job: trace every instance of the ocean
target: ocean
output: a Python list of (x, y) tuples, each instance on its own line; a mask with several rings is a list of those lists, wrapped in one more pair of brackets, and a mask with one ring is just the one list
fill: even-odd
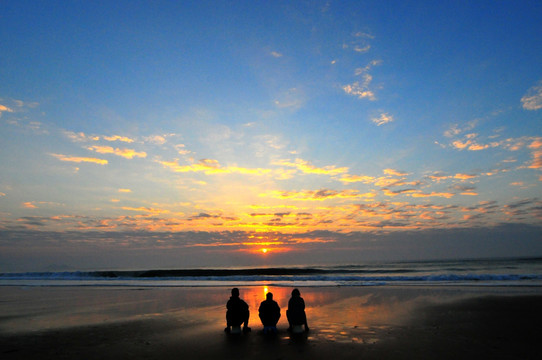
[(542, 287), (542, 258), (517, 258), (515, 259), (487, 259), (396, 262), (362, 264), (307, 266), (230, 268), (112, 270), (88, 271), (5, 273), (0, 273), (0, 286), (45, 286), (49, 287), (68, 286), (164, 287), (193, 287), (270, 286), (285, 287), (338, 286), (382, 286), (407, 285), (441, 286), (446, 285), (495, 287), (514, 286)]

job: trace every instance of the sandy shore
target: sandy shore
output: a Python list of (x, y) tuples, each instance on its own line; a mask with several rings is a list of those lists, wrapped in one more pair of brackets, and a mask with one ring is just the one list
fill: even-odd
[[(535, 288), (507, 289), (392, 287), (300, 288), (305, 299), (311, 332), (304, 336), (292, 338), (286, 330), (285, 308), (291, 288), (241, 287), (241, 296), (250, 304), (252, 333), (240, 336), (229, 336), (223, 332), (225, 303), (229, 295), (229, 288), (158, 288), (140, 289), (118, 288), (33, 288), (1, 287), (0, 292), (0, 352), (2, 359), (262, 359), (475, 359), (483, 358), (502, 359), (539, 359), (542, 352), (538, 347), (542, 317), (542, 292)], [(257, 305), (263, 300), (266, 289), (272, 291), (283, 310), (278, 335), (274, 337), (263, 336), (257, 316)]]

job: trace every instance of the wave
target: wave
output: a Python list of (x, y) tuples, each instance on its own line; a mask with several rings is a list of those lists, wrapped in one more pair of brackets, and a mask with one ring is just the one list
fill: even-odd
[(142, 280), (156, 282), (158, 286), (159, 281), (172, 281), (189, 282), (198, 281), (202, 283), (209, 282), (233, 283), (237, 282), (260, 283), (302, 282), (322, 282), (340, 285), (357, 284), (369, 282), (388, 283), (438, 283), (512, 281), (516, 282), (530, 280), (542, 281), (542, 274), (449, 274), (408, 276), (400, 275), (390, 276), (374, 275), (370, 276), (364, 275), (345, 275), (326, 273), (321, 274), (304, 272), (295, 274), (289, 273), (266, 272), (262, 274), (231, 272), (227, 274), (219, 274), (212, 271), (184, 271), (144, 272), (108, 272), (76, 272), (0, 274), (0, 280), (14, 281), (19, 280), (46, 280), (97, 281), (104, 282), (115, 280), (137, 281)]
[(0, 273), (0, 285), (13, 285), (18, 283), (67, 284), (89, 284), (94, 283), (106, 285), (117, 284), (145, 284), (149, 286), (228, 286), (235, 283), (243, 283), (252, 285), (267, 284), (307, 284), (353, 286), (372, 284), (460, 284), (479, 284), (483, 282), (493, 284), (527, 284), (531, 286), (542, 286), (542, 259), (537, 259), (442, 261), (432, 261), (384, 263), (378, 264), (295, 267), (218, 268), (166, 269), (82, 271), (5, 273)]

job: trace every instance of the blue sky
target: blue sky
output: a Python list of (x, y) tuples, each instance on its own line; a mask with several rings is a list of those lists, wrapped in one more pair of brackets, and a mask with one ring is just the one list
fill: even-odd
[(92, 2), (80, 1), (5, 1), (0, 4), (2, 51), (0, 58), (0, 255), (3, 271), (65, 267), (171, 267), (291, 264), (424, 258), (541, 255), (542, 113), (542, 5), (537, 1), (363, 1), (260, 2), (256, 1), (199, 1), (195, 2), (141, 1)]

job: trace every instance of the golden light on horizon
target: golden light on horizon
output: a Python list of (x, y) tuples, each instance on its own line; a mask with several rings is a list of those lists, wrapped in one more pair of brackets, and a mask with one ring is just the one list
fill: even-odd
[(261, 253), (265, 254), (269, 251), (268, 250), (267, 248), (264, 248), (260, 250), (263, 252)]

